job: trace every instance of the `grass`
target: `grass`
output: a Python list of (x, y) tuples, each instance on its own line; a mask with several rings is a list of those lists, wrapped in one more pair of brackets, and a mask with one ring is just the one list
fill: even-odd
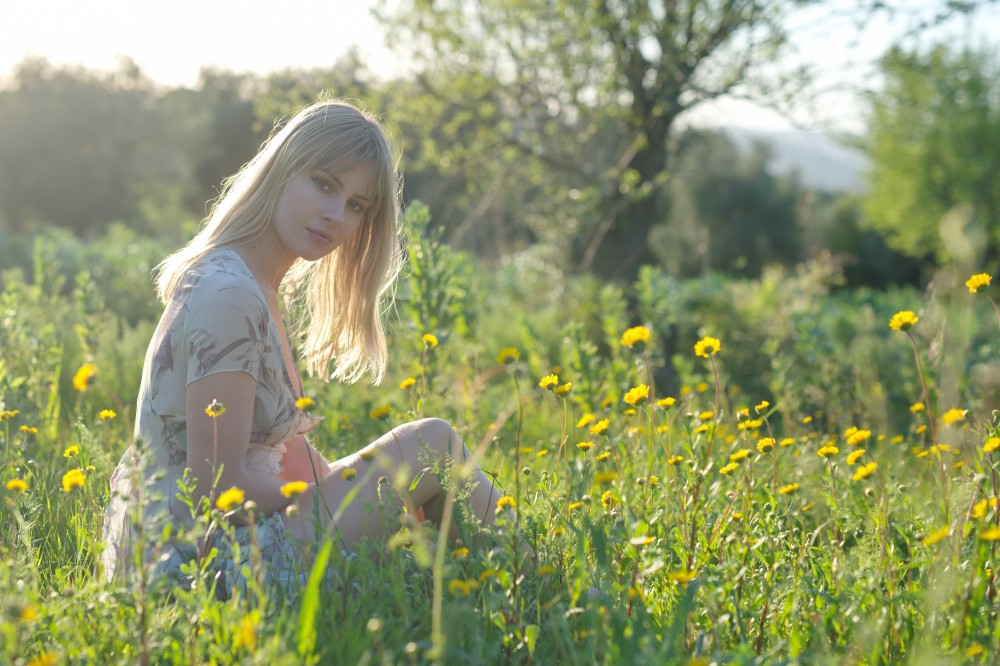
[[(418, 239), (409, 286), (401, 292), (401, 321), (393, 336), (394, 378), (378, 389), (308, 383), (315, 410), (326, 417), (313, 442), (328, 455), (344, 454), (405, 420), (432, 415), (448, 418), (498, 481), (513, 513), (487, 534), (457, 545), (404, 513), (391, 541), (347, 559), (326, 543), (302, 593), (290, 600), (263, 583), (251, 565), (248, 589), (226, 601), (216, 600), (209, 579), (186, 588), (104, 585), (93, 576), (110, 473), (129, 441), (141, 348), (150, 324), (71, 297), (86, 285), (38, 288), (49, 281), (6, 278), (0, 340), (0, 654), (7, 663), (414, 663), (979, 663), (1000, 651), (996, 571), (1000, 518), (997, 508), (1000, 417), (991, 403), (932, 349), (933, 308), (906, 293), (868, 315), (875, 324), (848, 337), (830, 331), (857, 325), (858, 314), (826, 327), (837, 301), (764, 308), (772, 292), (767, 282), (702, 284), (674, 294), (706, 303), (686, 329), (660, 293), (685, 288), (646, 274), (636, 293), (645, 324), (636, 325), (613, 292), (601, 286), (594, 311), (576, 303), (577, 321), (515, 297), (499, 301), (440, 245)], [(962, 354), (984, 362), (995, 360), (997, 335), (987, 284), (976, 294), (952, 292), (975, 312)], [(908, 308), (921, 313), (907, 330), (889, 330), (890, 314)], [(774, 331), (718, 324), (752, 316)], [(203, 505), (204, 524), (225, 524), (223, 510)], [(721, 289), (754, 308), (719, 308)], [(90, 383), (72, 381), (86, 362), (96, 369)], [(404, 488), (419, 470), (410, 470), (395, 486)], [(827, 373), (814, 381), (796, 370)], [(428, 469), (447, 478), (456, 470)]]

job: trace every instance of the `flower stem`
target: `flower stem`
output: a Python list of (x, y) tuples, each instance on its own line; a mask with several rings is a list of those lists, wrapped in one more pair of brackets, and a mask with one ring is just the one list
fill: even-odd
[(937, 444), (937, 438), (935, 422), (933, 414), (923, 367), (918, 348), (915, 340), (909, 331), (905, 331), (913, 349), (918, 369), (918, 373), (921, 383), (925, 405), (931, 430), (933, 442)]

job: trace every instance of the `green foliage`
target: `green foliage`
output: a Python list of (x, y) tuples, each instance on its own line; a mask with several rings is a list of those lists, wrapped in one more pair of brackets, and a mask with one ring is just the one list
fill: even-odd
[[(941, 262), (957, 261), (970, 266), (978, 266), (984, 254), (993, 262), (1000, 251), (1000, 227), (996, 203), (1000, 190), (1000, 88), (995, 52), (990, 50), (956, 49), (940, 46), (925, 52), (892, 49), (881, 61), (886, 81), (885, 92), (873, 99), (870, 154), (872, 161), (871, 191), (864, 204), (872, 225), (883, 233), (891, 246), (912, 257), (931, 258)], [(967, 206), (967, 218), (949, 222), (949, 211)]]

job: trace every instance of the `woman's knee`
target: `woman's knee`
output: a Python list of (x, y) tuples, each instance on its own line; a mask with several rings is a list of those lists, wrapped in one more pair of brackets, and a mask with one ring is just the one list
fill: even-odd
[(420, 448), (426, 447), (439, 454), (446, 455), (455, 455), (458, 446), (464, 446), (453, 427), (448, 422), (438, 418), (426, 418), (412, 423), (415, 433), (416, 446)]

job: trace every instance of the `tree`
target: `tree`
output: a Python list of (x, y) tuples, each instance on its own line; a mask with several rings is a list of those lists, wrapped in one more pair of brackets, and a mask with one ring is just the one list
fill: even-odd
[[(773, 101), (802, 83), (797, 71), (776, 72), (774, 61), (786, 43), (788, 19), (802, 6), (824, 4), (814, 0), (401, 0), (398, 11), (386, 17), (391, 37), (417, 69), (417, 79), (432, 100), (427, 106), (445, 103), (459, 122), (466, 145), (457, 151), (472, 169), (488, 174), (494, 184), (511, 181), (510, 189), (535, 197), (550, 215), (525, 215), (536, 220), (530, 231), (554, 243), (567, 235), (575, 236), (570, 259), (580, 268), (594, 268), (604, 275), (633, 275), (639, 265), (652, 260), (647, 243), (648, 230), (668, 217), (669, 200), (656, 195), (670, 177), (672, 132), (679, 117), (706, 101), (736, 93)], [(854, 0), (856, 12), (903, 6), (898, 3)], [(970, 11), (976, 3), (950, 3), (945, 11)], [(417, 120), (431, 127), (439, 118), (427, 113)], [(524, 171), (535, 172), (535, 180), (528, 180)]]
[(957, 233), (941, 229), (948, 211), (964, 205), (969, 210), (969, 223), (962, 233), (975, 239), (978, 250), (996, 258), (1000, 249), (1000, 64), (994, 51), (965, 49), (955, 52), (941, 45), (923, 53), (893, 48), (881, 62), (886, 81), (885, 92), (872, 100), (870, 155), (872, 162), (871, 187), (863, 205), (873, 227), (883, 233), (891, 247), (909, 256), (932, 262), (947, 262), (949, 258), (941, 233)]

